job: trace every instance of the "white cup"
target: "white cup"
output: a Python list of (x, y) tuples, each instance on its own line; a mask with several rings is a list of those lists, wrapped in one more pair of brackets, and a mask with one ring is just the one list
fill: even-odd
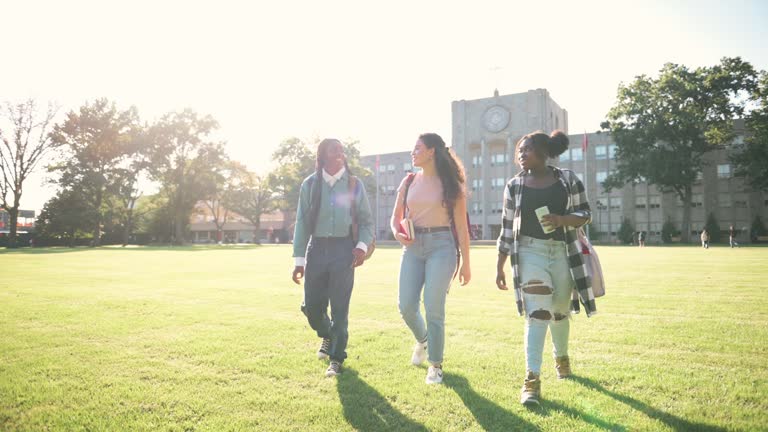
[(545, 226), (542, 222), (543, 215), (544, 216), (550, 214), (550, 212), (547, 206), (543, 206), (536, 209), (535, 208), (535, 213), (538, 219), (544, 233), (551, 233), (555, 231), (554, 227), (549, 226)]

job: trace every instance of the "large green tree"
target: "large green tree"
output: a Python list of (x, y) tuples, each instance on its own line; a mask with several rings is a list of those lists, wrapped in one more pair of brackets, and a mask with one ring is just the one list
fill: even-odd
[(172, 242), (183, 243), (190, 216), (196, 203), (210, 195), (211, 191), (215, 186), (215, 172), (225, 159), (223, 144), (212, 139), (211, 134), (218, 129), (218, 123), (210, 115), (202, 116), (189, 109), (179, 112), (175, 112), (164, 115), (158, 122), (151, 127), (148, 136), (149, 171), (151, 178), (161, 184), (163, 195), (167, 196), (172, 216), (173, 232)]
[(248, 220), (255, 228), (255, 242), (259, 242), (261, 229), (260, 220), (262, 215), (277, 210), (279, 203), (272, 182), (275, 178), (269, 176), (263, 177), (249, 170), (243, 165), (235, 164), (231, 173), (229, 190), (225, 196), (225, 206)]
[(684, 241), (689, 241), (690, 231), (692, 185), (705, 164), (704, 154), (731, 141), (734, 137), (733, 120), (744, 115), (750, 96), (756, 89), (758, 74), (750, 64), (739, 58), (724, 58), (717, 65), (692, 69), (682, 65), (667, 63), (660, 71), (658, 77), (638, 76), (632, 83), (619, 85), (616, 103), (610, 110), (602, 127), (610, 132), (617, 145), (616, 157), (617, 161), (616, 171), (603, 182), (607, 190), (644, 179), (664, 192), (674, 192), (683, 202), (682, 236)]
[(63, 158), (57, 163), (51, 166), (50, 170), (60, 174), (57, 182), (62, 189), (82, 191), (84, 198), (91, 208), (94, 216), (92, 230), (93, 246), (99, 246), (101, 242), (101, 234), (104, 215), (111, 211), (105, 204), (111, 191), (119, 187), (123, 179), (123, 171), (131, 164), (131, 159), (138, 151), (138, 143), (136, 139), (141, 127), (135, 106), (125, 110), (119, 110), (114, 103), (102, 98), (85, 104), (76, 111), (70, 111), (63, 123), (55, 126), (51, 136), (53, 143), (62, 150)]
[(732, 155), (731, 160), (735, 167), (735, 175), (746, 178), (750, 185), (756, 189), (768, 191), (768, 73), (762, 72), (760, 80), (760, 84), (754, 95), (756, 106), (745, 119), (747, 134), (744, 144), (737, 147)]
[(0, 169), (0, 207), (9, 213), (9, 238), (8, 245), (11, 249), (17, 246), (17, 227), (20, 203), (23, 194), (23, 190), (26, 180), (53, 146), (49, 134), (57, 109), (54, 105), (49, 104), (45, 112), (40, 111), (33, 98), (20, 103), (6, 103), (0, 110)]
[(76, 189), (60, 189), (55, 196), (46, 202), (36, 221), (36, 235), (40, 244), (65, 245), (71, 247), (75, 246), (78, 238), (86, 238), (96, 216), (92, 203), (88, 200), (84, 191)]

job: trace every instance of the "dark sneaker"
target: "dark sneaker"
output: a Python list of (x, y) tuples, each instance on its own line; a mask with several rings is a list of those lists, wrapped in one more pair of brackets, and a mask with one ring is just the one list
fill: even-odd
[(321, 345), (317, 353), (318, 360), (319, 359), (326, 359), (329, 357), (329, 353), (331, 344), (331, 340), (328, 338), (323, 338)]
[(566, 356), (561, 357), (555, 357), (555, 367), (557, 374), (558, 379), (564, 379), (570, 377), (571, 373), (571, 368), (569, 358), (570, 357)]
[(527, 406), (540, 406), (539, 400), (541, 391), (541, 386), (540, 375), (528, 370), (526, 379), (525, 379), (521, 394), (521, 403)]
[(330, 364), (325, 373), (326, 377), (334, 377), (340, 374), (341, 372), (341, 363), (340, 363), (336, 361), (331, 361)]

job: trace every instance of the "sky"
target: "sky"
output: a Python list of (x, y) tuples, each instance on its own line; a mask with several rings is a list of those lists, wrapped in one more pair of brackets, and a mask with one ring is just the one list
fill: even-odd
[[(617, 87), (641, 74), (654, 75), (667, 61), (692, 67), (714, 65), (724, 56), (740, 56), (758, 69), (768, 69), (768, 2), (762, 1), (496, 1), (453, 2), (449, 1), (282, 1), (278, 2), (192, 1), (26, 1), (0, 0), (0, 30), (3, 42), (0, 51), (0, 101), (17, 101), (32, 97), (41, 102), (54, 101), (60, 106), (60, 116), (96, 98), (107, 97), (123, 108), (136, 105), (143, 119), (149, 122), (167, 112), (189, 108), (215, 117), (221, 125), (215, 138), (227, 141), (228, 155), (263, 173), (271, 168), (270, 155), (282, 140), (294, 136), (308, 139), (327, 136), (359, 140), (362, 154), (410, 150), (420, 132), (435, 131), (451, 142), (451, 101), (489, 97), (497, 87), (502, 95), (545, 87), (560, 106), (568, 110), (570, 134), (596, 130), (615, 100)], [(39, 210), (54, 191), (40, 169), (26, 185), (21, 208)]]

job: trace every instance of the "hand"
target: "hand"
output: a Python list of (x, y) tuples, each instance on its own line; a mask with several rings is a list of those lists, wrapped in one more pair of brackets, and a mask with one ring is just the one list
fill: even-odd
[(293, 271), (292, 278), (293, 282), (296, 284), (300, 284), (301, 279), (304, 277), (304, 266), (296, 266)]
[(395, 237), (401, 244), (401, 245), (406, 246), (406, 247), (411, 245), (414, 243), (414, 239), (408, 239), (406, 235), (402, 233), (397, 233)]
[(507, 284), (506, 283), (505, 274), (503, 270), (497, 270), (496, 283), (498, 289), (501, 290), (508, 290)]
[(359, 248), (356, 248), (352, 251), (353, 255), (353, 261), (352, 268), (357, 267), (363, 264), (365, 258), (366, 252)]
[(461, 268), (459, 274), (459, 279), (461, 286), (463, 286), (467, 285), (470, 281), (472, 276), (471, 277), (471, 272), (470, 265), (466, 262), (462, 262)]
[(542, 225), (552, 229), (560, 228), (564, 225), (563, 216), (555, 214), (547, 214), (542, 217), (541, 220)]

